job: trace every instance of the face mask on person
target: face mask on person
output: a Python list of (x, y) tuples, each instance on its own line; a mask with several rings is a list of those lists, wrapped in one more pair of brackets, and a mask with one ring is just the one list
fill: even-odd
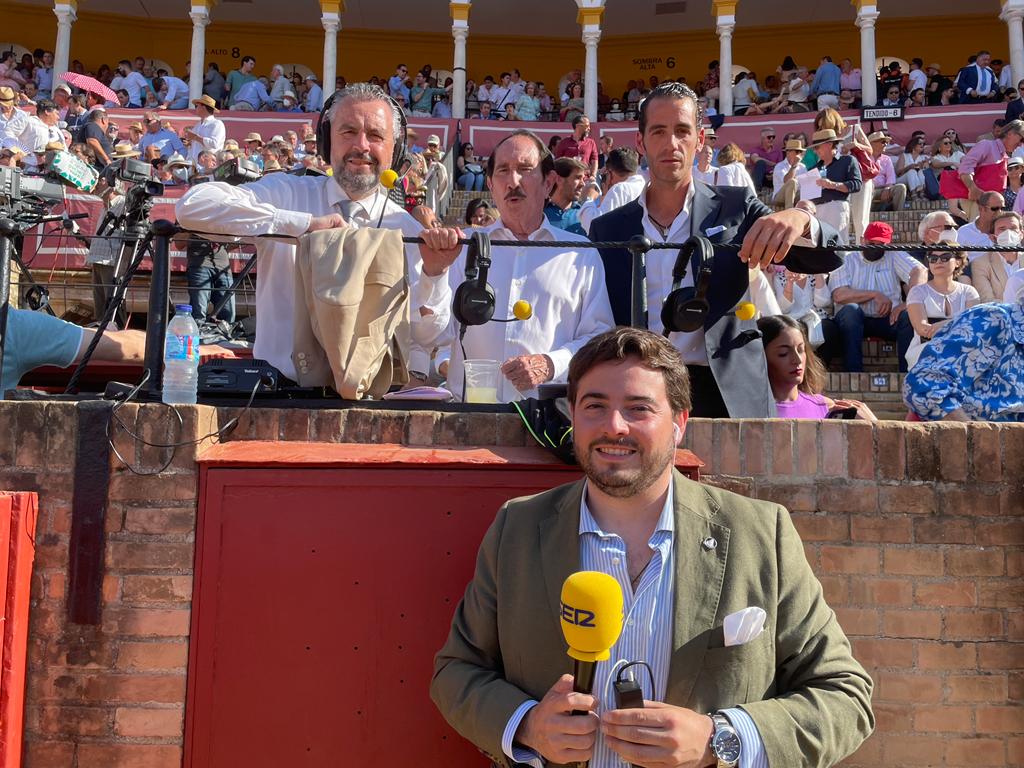
[(1022, 241), (1022, 237), (1021, 233), (1015, 230), (1003, 230), (997, 237), (997, 244), (1001, 246), (1019, 246)]
[(870, 262), (875, 262), (883, 258), (885, 251), (877, 248), (868, 248), (862, 252), (864, 260)]

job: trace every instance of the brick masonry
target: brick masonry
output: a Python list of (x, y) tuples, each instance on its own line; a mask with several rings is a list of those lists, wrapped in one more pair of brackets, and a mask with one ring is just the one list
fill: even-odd
[[(883, 765), (1024, 766), (1024, 462), (1024, 426), (884, 423), (692, 420), (684, 443), (707, 463), (707, 482), (788, 506), (805, 542), (805, 552), (858, 655), (875, 679), (876, 734), (845, 765), (858, 768)], [(171, 466), (157, 477), (136, 477), (113, 458), (101, 626), (68, 625), (65, 610), (76, 411), (72, 403), (0, 403), (0, 489), (39, 491), (40, 505), (32, 596), (25, 744), (27, 768), (177, 768), (181, 763), (197, 488), (196, 458), (205, 445), (179, 449)], [(454, 445), (523, 446), (528, 438), (514, 415), (387, 411), (292, 411), (267, 409), (244, 414), (230, 439)], [(122, 410), (123, 421), (146, 437), (198, 438), (239, 414), (236, 410), (186, 406), (180, 435), (165, 408), (130, 406)], [(121, 433), (114, 444), (139, 467), (154, 470), (165, 460), (160, 450), (141, 447)]]

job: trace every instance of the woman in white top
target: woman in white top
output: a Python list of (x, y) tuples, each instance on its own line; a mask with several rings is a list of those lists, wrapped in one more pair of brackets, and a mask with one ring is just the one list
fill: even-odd
[(734, 143), (729, 143), (720, 150), (718, 158), (718, 168), (712, 183), (718, 186), (749, 187), (756, 197), (757, 190), (745, 166), (745, 156), (741, 149)]
[(924, 169), (928, 167), (930, 159), (924, 152), (926, 141), (923, 136), (912, 137), (905, 147), (904, 153), (900, 156), (895, 169), (897, 176), (897, 182), (906, 184), (909, 197), (920, 197), (924, 194), (925, 186)]
[(794, 273), (783, 267), (776, 266), (771, 277), (771, 282), (777, 301), (783, 313), (803, 323), (811, 346), (822, 351), (827, 363), (839, 349), (839, 330), (831, 316), (833, 308), (832, 295), (825, 274), (810, 275)]
[[(981, 302), (976, 288), (954, 280), (967, 264), (966, 254), (935, 251), (928, 254), (928, 266), (931, 276), (928, 282), (912, 287), (908, 293), (906, 301), (909, 318), (916, 334), (906, 354), (908, 370), (914, 367), (924, 346), (947, 321)], [(952, 246), (956, 241), (949, 241)]]

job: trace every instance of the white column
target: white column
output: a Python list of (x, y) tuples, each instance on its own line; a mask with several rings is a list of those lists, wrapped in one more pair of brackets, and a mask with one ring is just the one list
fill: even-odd
[(577, 20), (582, 29), (582, 41), (585, 46), (585, 64), (583, 76), (584, 115), (592, 121), (596, 121), (598, 117), (598, 46), (601, 35), (601, 24), (606, 0), (575, 0), (578, 7)]
[(596, 122), (598, 118), (598, 45), (602, 32), (598, 29), (590, 31), (585, 30), (582, 35), (582, 39), (585, 45), (584, 96), (584, 113), (592, 122)]
[(204, 78), (206, 69), (205, 64), (205, 28), (210, 23), (209, 8), (205, 5), (192, 5), (190, 15), (193, 24), (190, 63), (189, 91), (190, 101), (201, 97), (203, 92)]
[(452, 33), (454, 41), (454, 50), (452, 75), (453, 80), (451, 100), (452, 116), (456, 119), (464, 119), (466, 115), (466, 43), (468, 36), (468, 23), (453, 21)]
[(733, 113), (733, 105), (732, 72), (733, 63), (732, 50), (732, 36), (735, 26), (735, 15), (719, 15), (716, 20), (716, 30), (720, 39), (719, 70), (719, 98), (718, 113), (730, 117)]
[(1024, 19), (1024, 0), (1004, 0), (1003, 9), (999, 17), (1007, 23), (1009, 37), (1010, 65), (1012, 73), (1011, 84), (1016, 90), (1017, 83), (1024, 78), (1024, 29), (1022, 29), (1022, 19)]
[(54, 11), (58, 21), (57, 28), (57, 35), (55, 47), (53, 74), (53, 86), (56, 87), (62, 74), (68, 71), (70, 60), (70, 49), (72, 25), (76, 20), (76, 4), (72, 2), (55, 2)]
[(325, 33), (324, 42), (322, 82), (323, 95), (325, 100), (336, 91), (337, 51), (337, 36), (340, 26), (340, 17), (338, 13), (324, 11), (321, 20)]
[(879, 14), (875, 5), (866, 3), (859, 6), (856, 21), (861, 33), (861, 67), (862, 89), (862, 103), (868, 106), (876, 104), (878, 100), (877, 87), (875, 32), (875, 24)]

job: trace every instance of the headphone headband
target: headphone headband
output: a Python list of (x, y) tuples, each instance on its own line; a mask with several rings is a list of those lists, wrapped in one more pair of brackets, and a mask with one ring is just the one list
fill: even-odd
[[(358, 94), (363, 95), (360, 91), (350, 91), (351, 86), (338, 90), (325, 100), (317, 121), (316, 133), (319, 150), (325, 161), (330, 165), (331, 133), (330, 113), (335, 102), (339, 99)], [(394, 137), (394, 149), (391, 161), (391, 169), (400, 174), (406, 157), (408, 121), (404, 111), (395, 99), (381, 89), (379, 94), (372, 94), (375, 99), (387, 102), (392, 111), (392, 115), (397, 114), (399, 118), (399, 135)]]

